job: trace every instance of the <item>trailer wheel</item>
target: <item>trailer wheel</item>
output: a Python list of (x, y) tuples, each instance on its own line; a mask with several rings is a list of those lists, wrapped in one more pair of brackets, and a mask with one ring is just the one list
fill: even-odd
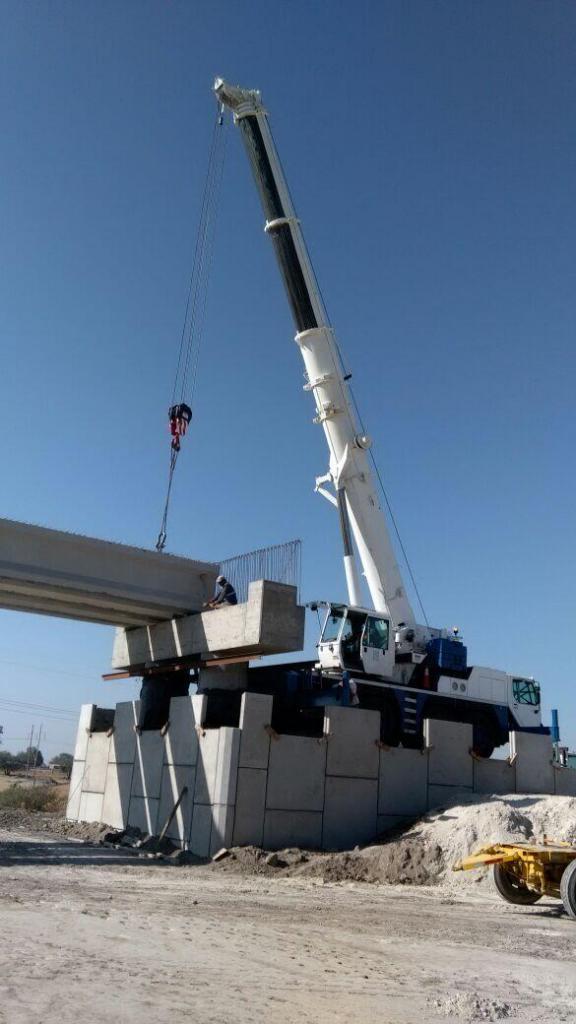
[(576, 919), (576, 860), (573, 860), (565, 869), (562, 875), (560, 885), (560, 892), (562, 901), (566, 912), (571, 918)]
[(494, 864), (493, 874), (495, 885), (501, 897), (507, 902), (517, 905), (530, 905), (535, 903), (542, 898), (542, 894), (533, 891), (529, 889), (518, 879), (511, 872), (507, 871), (503, 864)]

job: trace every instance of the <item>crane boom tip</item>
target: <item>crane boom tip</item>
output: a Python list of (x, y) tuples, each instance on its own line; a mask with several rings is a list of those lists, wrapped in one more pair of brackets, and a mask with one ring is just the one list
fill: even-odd
[(238, 86), (233, 86), (226, 82), (223, 78), (219, 76), (215, 78), (213, 89), (219, 101), (236, 113), (240, 107), (253, 107), (254, 111), (261, 110), (261, 99), (259, 91), (244, 89)]

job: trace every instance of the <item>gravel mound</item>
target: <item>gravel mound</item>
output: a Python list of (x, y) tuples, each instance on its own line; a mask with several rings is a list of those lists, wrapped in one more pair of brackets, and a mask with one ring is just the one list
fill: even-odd
[(10, 809), (8, 810), (0, 810), (0, 828), (29, 834), (40, 833), (49, 834), (63, 838), (77, 839), (89, 842), (94, 841), (99, 841), (105, 833), (110, 832), (110, 827), (99, 823), (85, 823), (68, 821), (58, 813), (46, 812), (35, 812), (22, 809)]

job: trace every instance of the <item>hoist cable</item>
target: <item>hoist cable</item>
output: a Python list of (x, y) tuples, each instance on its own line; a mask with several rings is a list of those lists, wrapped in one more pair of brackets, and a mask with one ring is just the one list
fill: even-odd
[(183, 365), (186, 360), (186, 355), (191, 343), (191, 336), (189, 328), (189, 321), (190, 303), (197, 283), (199, 265), (201, 258), (201, 250), (206, 234), (205, 227), (207, 206), (212, 192), (212, 184), (214, 173), (215, 154), (219, 143), (221, 123), (221, 115), (219, 110), (214, 124), (210, 146), (207, 171), (202, 197), (198, 230), (197, 232), (186, 305), (172, 395), (172, 404), (174, 404)]
[[(210, 270), (213, 264), (214, 251), (219, 204), (219, 199), (225, 163), (227, 136), (225, 132), (222, 137), (221, 153), (219, 155), (219, 162), (216, 166), (214, 180), (214, 192), (211, 210), (211, 228), (207, 240), (206, 263), (206, 273), (205, 286), (202, 292), (202, 303), (200, 309), (196, 328), (199, 341), (203, 338), (208, 304), (208, 286)], [(191, 398), (195, 394), (198, 376), (200, 356), (200, 342), (195, 349), (191, 367), (190, 394)]]
[[(381, 473), (372, 450), (370, 448), (369, 453), (384, 499), (388, 512), (389, 517), (394, 529), (401, 552), (409, 574), (415, 594), (427, 627), (429, 627), (429, 621), (420, 594), (413, 570), (406, 551), (388, 495), (384, 485)], [(349, 385), (350, 393), (362, 433), (365, 433), (365, 428), (355, 395), (353, 388)]]
[[(187, 424), (192, 414), (190, 406), (183, 403), (186, 396), (192, 402), (197, 382), (200, 347), (207, 305), (208, 286), (213, 256), (217, 207), (225, 154), (222, 110), (219, 105), (213, 129), (209, 152), (207, 172), (202, 196), (199, 223), (196, 239), (192, 267), (172, 393), (171, 407), (169, 412), (172, 436), (167, 489), (160, 529), (155, 548), (162, 552), (166, 543), (168, 518), (174, 474), (180, 449), (180, 437), (184, 435)], [(191, 368), (192, 372), (191, 390), (187, 393)], [(175, 405), (178, 395), (181, 404)]]
[(167, 489), (161, 524), (156, 544), (156, 549), (161, 552), (165, 547), (167, 536), (167, 523), (174, 472), (179, 452), (172, 448), (171, 454)]
[(191, 342), (188, 346), (182, 379), (181, 398), (186, 394), (190, 372), (192, 376), (189, 394), (190, 400), (194, 394), (200, 350), (200, 343), (202, 338), (208, 294), (208, 284), (212, 263), (217, 215), (219, 190), (223, 171), (225, 152), (225, 136), (220, 130), (216, 141), (223, 140), (213, 150), (209, 179), (208, 195), (204, 213), (204, 222), (201, 228), (202, 236), (198, 262), (198, 267), (190, 316), (189, 337)]

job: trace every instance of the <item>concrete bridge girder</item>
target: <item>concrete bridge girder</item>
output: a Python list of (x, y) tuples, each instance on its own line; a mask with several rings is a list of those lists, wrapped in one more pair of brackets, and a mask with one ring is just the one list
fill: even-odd
[(145, 626), (200, 609), (213, 594), (218, 568), (217, 564), (184, 558), (0, 518), (0, 608), (121, 626)]

